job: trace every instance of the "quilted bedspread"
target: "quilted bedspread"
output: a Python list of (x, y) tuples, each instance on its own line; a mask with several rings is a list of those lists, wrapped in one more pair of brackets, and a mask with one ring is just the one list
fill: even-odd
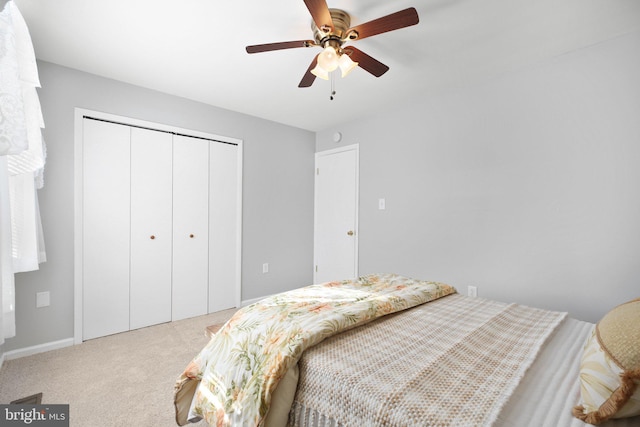
[(314, 285), (272, 296), (239, 310), (192, 361), (178, 379), (175, 387), (176, 401), (181, 393), (192, 389), (194, 380), (198, 382), (189, 414), (189, 420), (204, 419), (213, 426), (258, 426), (268, 411), (272, 395), (280, 380), (291, 366), (295, 365), (304, 350), (335, 334), (364, 324), (379, 317), (419, 305), (456, 292), (452, 286), (440, 283), (416, 280), (397, 275), (367, 275), (358, 279)]

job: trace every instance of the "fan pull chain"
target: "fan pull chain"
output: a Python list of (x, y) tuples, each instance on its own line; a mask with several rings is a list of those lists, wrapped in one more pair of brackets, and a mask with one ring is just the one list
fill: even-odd
[(331, 90), (329, 99), (334, 101), (334, 97), (336, 93), (335, 88), (335, 73), (333, 72), (330, 73)]

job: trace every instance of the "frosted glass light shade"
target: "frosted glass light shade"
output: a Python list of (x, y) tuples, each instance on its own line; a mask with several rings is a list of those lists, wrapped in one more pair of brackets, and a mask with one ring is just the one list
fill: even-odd
[(339, 59), (338, 62), (339, 66), (341, 70), (342, 74), (341, 74), (343, 78), (347, 76), (354, 68), (358, 66), (358, 62), (354, 62), (347, 54), (342, 54)]
[(329, 80), (329, 75), (327, 71), (318, 64), (311, 71), (311, 73), (315, 75), (315, 76), (325, 80)]
[(338, 54), (335, 48), (331, 46), (327, 46), (318, 56), (318, 63), (322, 68), (328, 72), (331, 72), (338, 68)]

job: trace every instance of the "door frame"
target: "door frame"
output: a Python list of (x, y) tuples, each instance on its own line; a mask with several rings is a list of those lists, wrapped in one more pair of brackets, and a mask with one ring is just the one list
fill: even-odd
[(237, 180), (237, 208), (238, 214), (236, 232), (237, 239), (236, 244), (236, 268), (235, 301), (236, 307), (241, 307), (242, 277), (242, 214), (243, 140), (235, 138), (207, 133), (149, 121), (81, 108), (75, 108), (74, 115), (74, 344), (81, 344), (83, 340), (83, 240), (82, 236), (83, 230), (83, 121), (85, 117), (155, 130), (236, 145), (238, 149)]
[(354, 252), (354, 268), (355, 276), (358, 277), (359, 267), (359, 144), (354, 144), (333, 149), (326, 150), (315, 153), (314, 174), (314, 247), (313, 270), (313, 283), (316, 284), (317, 272), (317, 243), (318, 229), (317, 225), (318, 217), (318, 201), (317, 197), (318, 173), (318, 159), (321, 157), (349, 151), (355, 151), (356, 157), (354, 166), (356, 179), (355, 192), (355, 206), (354, 241), (355, 245)]

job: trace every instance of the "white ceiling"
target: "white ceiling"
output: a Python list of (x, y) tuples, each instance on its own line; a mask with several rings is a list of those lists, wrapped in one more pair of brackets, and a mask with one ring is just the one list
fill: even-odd
[(244, 51), (247, 45), (312, 38), (311, 18), (303, 0), (266, 1), (262, 0), (15, 0), (29, 27), (37, 57), (42, 60), (297, 127), (317, 131), (439, 91), (478, 83), (508, 71), (532, 66), (547, 59), (640, 29), (640, 0), (327, 0), (328, 7), (344, 9), (352, 16), (352, 26), (413, 6), (418, 10), (420, 24), (354, 42), (354, 46), (389, 66), (391, 70), (378, 79), (359, 68), (343, 79), (338, 76), (335, 82), (336, 98), (330, 101), (330, 83), (318, 78), (310, 89), (296, 87), (319, 48), (290, 49), (249, 55)]

